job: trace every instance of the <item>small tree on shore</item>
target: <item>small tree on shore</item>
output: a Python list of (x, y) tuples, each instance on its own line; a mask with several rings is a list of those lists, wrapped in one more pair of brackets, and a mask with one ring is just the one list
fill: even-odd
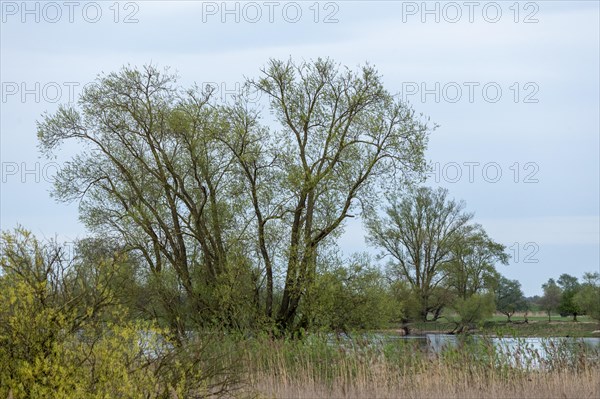
[(544, 291), (544, 294), (540, 300), (540, 304), (543, 310), (547, 313), (549, 323), (551, 320), (551, 313), (557, 311), (560, 303), (561, 297), (561, 290), (554, 279), (550, 278), (547, 283), (543, 284), (542, 287)]
[(521, 289), (521, 283), (517, 280), (510, 280), (504, 277), (501, 277), (496, 292), (496, 306), (498, 311), (507, 316), (509, 322), (516, 311), (521, 311), (526, 310), (527, 306), (523, 293)]
[(568, 274), (563, 274), (558, 278), (558, 283), (562, 289), (562, 294), (559, 306), (559, 311), (562, 316), (573, 315), (573, 321), (577, 321), (577, 316), (582, 313), (577, 303), (573, 299), (580, 288), (580, 284), (577, 278)]
[(493, 293), (484, 293), (482, 294), (476, 293), (467, 298), (457, 298), (454, 303), (453, 307), (459, 319), (456, 321), (457, 327), (454, 331), (463, 332), (473, 327), (478, 323), (492, 316), (494, 309), (494, 298)]
[(582, 283), (580, 288), (573, 298), (574, 304), (585, 314), (597, 320), (600, 320), (600, 273), (597, 272), (593, 273), (585, 273), (583, 279), (585, 283)]

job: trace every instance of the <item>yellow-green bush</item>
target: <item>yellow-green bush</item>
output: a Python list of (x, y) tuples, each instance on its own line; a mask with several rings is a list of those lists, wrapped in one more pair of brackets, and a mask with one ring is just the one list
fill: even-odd
[(181, 356), (182, 349), (174, 348), (164, 337), (169, 336), (152, 322), (132, 319), (127, 316), (127, 310), (112, 300), (112, 295), (105, 279), (97, 279), (98, 285), (91, 287), (71, 285), (73, 265), (67, 265), (58, 258), (51, 256), (50, 249), (42, 245), (24, 230), (17, 230), (12, 234), (4, 233), (1, 238), (0, 275), (0, 398), (157, 398), (186, 397), (204, 393), (207, 385), (203, 380), (202, 366), (197, 357)]

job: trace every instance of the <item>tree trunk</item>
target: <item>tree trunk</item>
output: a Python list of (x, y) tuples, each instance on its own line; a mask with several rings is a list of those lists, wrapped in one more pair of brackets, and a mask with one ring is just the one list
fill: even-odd
[(434, 313), (434, 321), (436, 321), (441, 317), (441, 313), (443, 309), (443, 307), (437, 307)]

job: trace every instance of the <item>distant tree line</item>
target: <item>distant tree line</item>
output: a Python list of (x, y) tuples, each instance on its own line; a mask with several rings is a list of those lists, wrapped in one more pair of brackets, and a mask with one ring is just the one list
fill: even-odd
[(543, 296), (538, 298), (533, 303), (548, 315), (548, 320), (551, 321), (551, 315), (556, 312), (562, 316), (573, 316), (573, 321), (577, 321), (577, 316), (582, 315), (587, 315), (595, 319), (600, 320), (600, 272), (588, 272), (583, 275), (582, 282), (576, 277), (566, 274), (561, 274), (557, 280), (550, 278), (547, 282), (542, 285), (543, 292)]

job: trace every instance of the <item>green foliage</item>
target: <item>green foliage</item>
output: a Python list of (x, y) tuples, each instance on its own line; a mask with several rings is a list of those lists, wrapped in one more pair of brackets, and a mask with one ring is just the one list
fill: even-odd
[(400, 198), (391, 198), (391, 204), (386, 209), (386, 215), (383, 219), (376, 215), (372, 215), (367, 222), (370, 242), (384, 251), (384, 256), (390, 255), (394, 260), (390, 263), (390, 275), (394, 280), (401, 279), (409, 283), (420, 303), (419, 320), (426, 320), (428, 313), (439, 308), (442, 303), (436, 301), (433, 292), (444, 277), (444, 268), (453, 258), (452, 251), (458, 244), (472, 215), (464, 212), (465, 204), (448, 198), (448, 190), (440, 188), (436, 190), (426, 187), (417, 187)]
[(483, 294), (475, 294), (465, 299), (461, 298), (457, 298), (453, 305), (453, 308), (457, 314), (457, 318), (455, 321), (459, 326), (458, 331), (473, 327), (478, 323), (490, 317), (493, 313), (495, 309), (494, 296), (492, 293), (485, 293)]
[(573, 276), (567, 274), (563, 274), (558, 278), (558, 283), (562, 289), (562, 293), (558, 309), (561, 315), (572, 315), (575, 322), (577, 319), (577, 315), (581, 314), (581, 310), (575, 301), (573, 300), (576, 294), (580, 290), (580, 285), (577, 278)]
[(600, 275), (597, 271), (596, 273), (586, 273), (584, 276), (584, 282), (573, 297), (573, 302), (576, 307), (581, 310), (581, 312), (597, 320), (600, 320)]
[(458, 296), (464, 299), (475, 293), (496, 289), (500, 276), (496, 270), (495, 263), (507, 264), (509, 256), (505, 252), (505, 246), (495, 242), (488, 236), (480, 225), (466, 227), (463, 238), (458, 241), (453, 249), (453, 259), (444, 268), (447, 274), (445, 285), (449, 288)]
[(302, 309), (303, 317), (310, 321), (309, 326), (315, 328), (323, 328), (327, 330), (342, 331), (373, 329), (385, 327), (392, 318), (399, 318), (401, 314), (400, 304), (395, 300), (388, 287), (384, 284), (384, 280), (380, 271), (370, 265), (367, 256), (355, 256), (350, 262), (349, 266), (337, 265), (328, 270), (323, 270), (318, 274), (313, 288), (305, 305)]
[(509, 322), (512, 315), (517, 311), (527, 310), (527, 303), (521, 289), (521, 283), (517, 280), (510, 280), (504, 277), (501, 277), (498, 282), (498, 286), (495, 292), (496, 307), (498, 311), (506, 315)]
[(577, 278), (568, 274), (565, 273), (560, 275), (558, 279), (558, 283), (564, 291), (576, 291), (580, 284)]
[(406, 282), (402, 280), (395, 280), (390, 285), (391, 292), (397, 303), (399, 303), (398, 309), (401, 311), (395, 315), (395, 316), (405, 323), (412, 320), (419, 320), (421, 317), (421, 310), (422, 310), (420, 298), (417, 292)]
[(418, 187), (399, 197), (392, 197), (384, 218), (372, 214), (367, 223), (370, 243), (384, 250), (383, 256), (391, 256), (392, 260), (389, 264), (389, 277), (394, 281), (404, 281), (412, 288), (407, 296), (410, 300), (407, 314), (411, 320), (425, 321), (431, 313), (434, 319), (439, 318), (444, 307), (449, 305), (457, 297), (464, 300), (477, 293), (484, 293), (496, 287), (499, 276), (495, 268), (495, 263), (500, 262), (506, 264), (508, 259), (504, 246), (493, 241), (480, 225), (470, 223), (472, 215), (464, 211), (465, 203), (448, 198), (448, 190), (441, 188)]
[(561, 315), (572, 315), (574, 321), (577, 320), (577, 315), (581, 314), (581, 310), (577, 303), (574, 300), (577, 291), (573, 290), (565, 290), (562, 294), (558, 310)]
[(210, 383), (219, 382), (217, 370), (203, 362), (199, 347), (193, 342), (176, 347), (167, 339), (168, 331), (160, 328), (152, 321), (134, 320), (119, 300), (113, 289), (121, 286), (119, 269), (126, 266), (118, 255), (111, 259), (83, 256), (81, 262), (64, 257), (64, 248), (54, 242), (42, 243), (24, 229), (19, 228), (12, 232), (3, 232), (0, 241), (1, 254), (0, 261), (0, 397), (24, 398), (29, 397), (82, 398), (131, 397), (159, 398), (206, 395)]
[(554, 279), (550, 278), (547, 283), (543, 284), (542, 286), (544, 293), (543, 297), (540, 300), (540, 304), (544, 311), (547, 313), (549, 322), (551, 319), (551, 313), (558, 310), (561, 299), (562, 292), (560, 288), (556, 283)]

